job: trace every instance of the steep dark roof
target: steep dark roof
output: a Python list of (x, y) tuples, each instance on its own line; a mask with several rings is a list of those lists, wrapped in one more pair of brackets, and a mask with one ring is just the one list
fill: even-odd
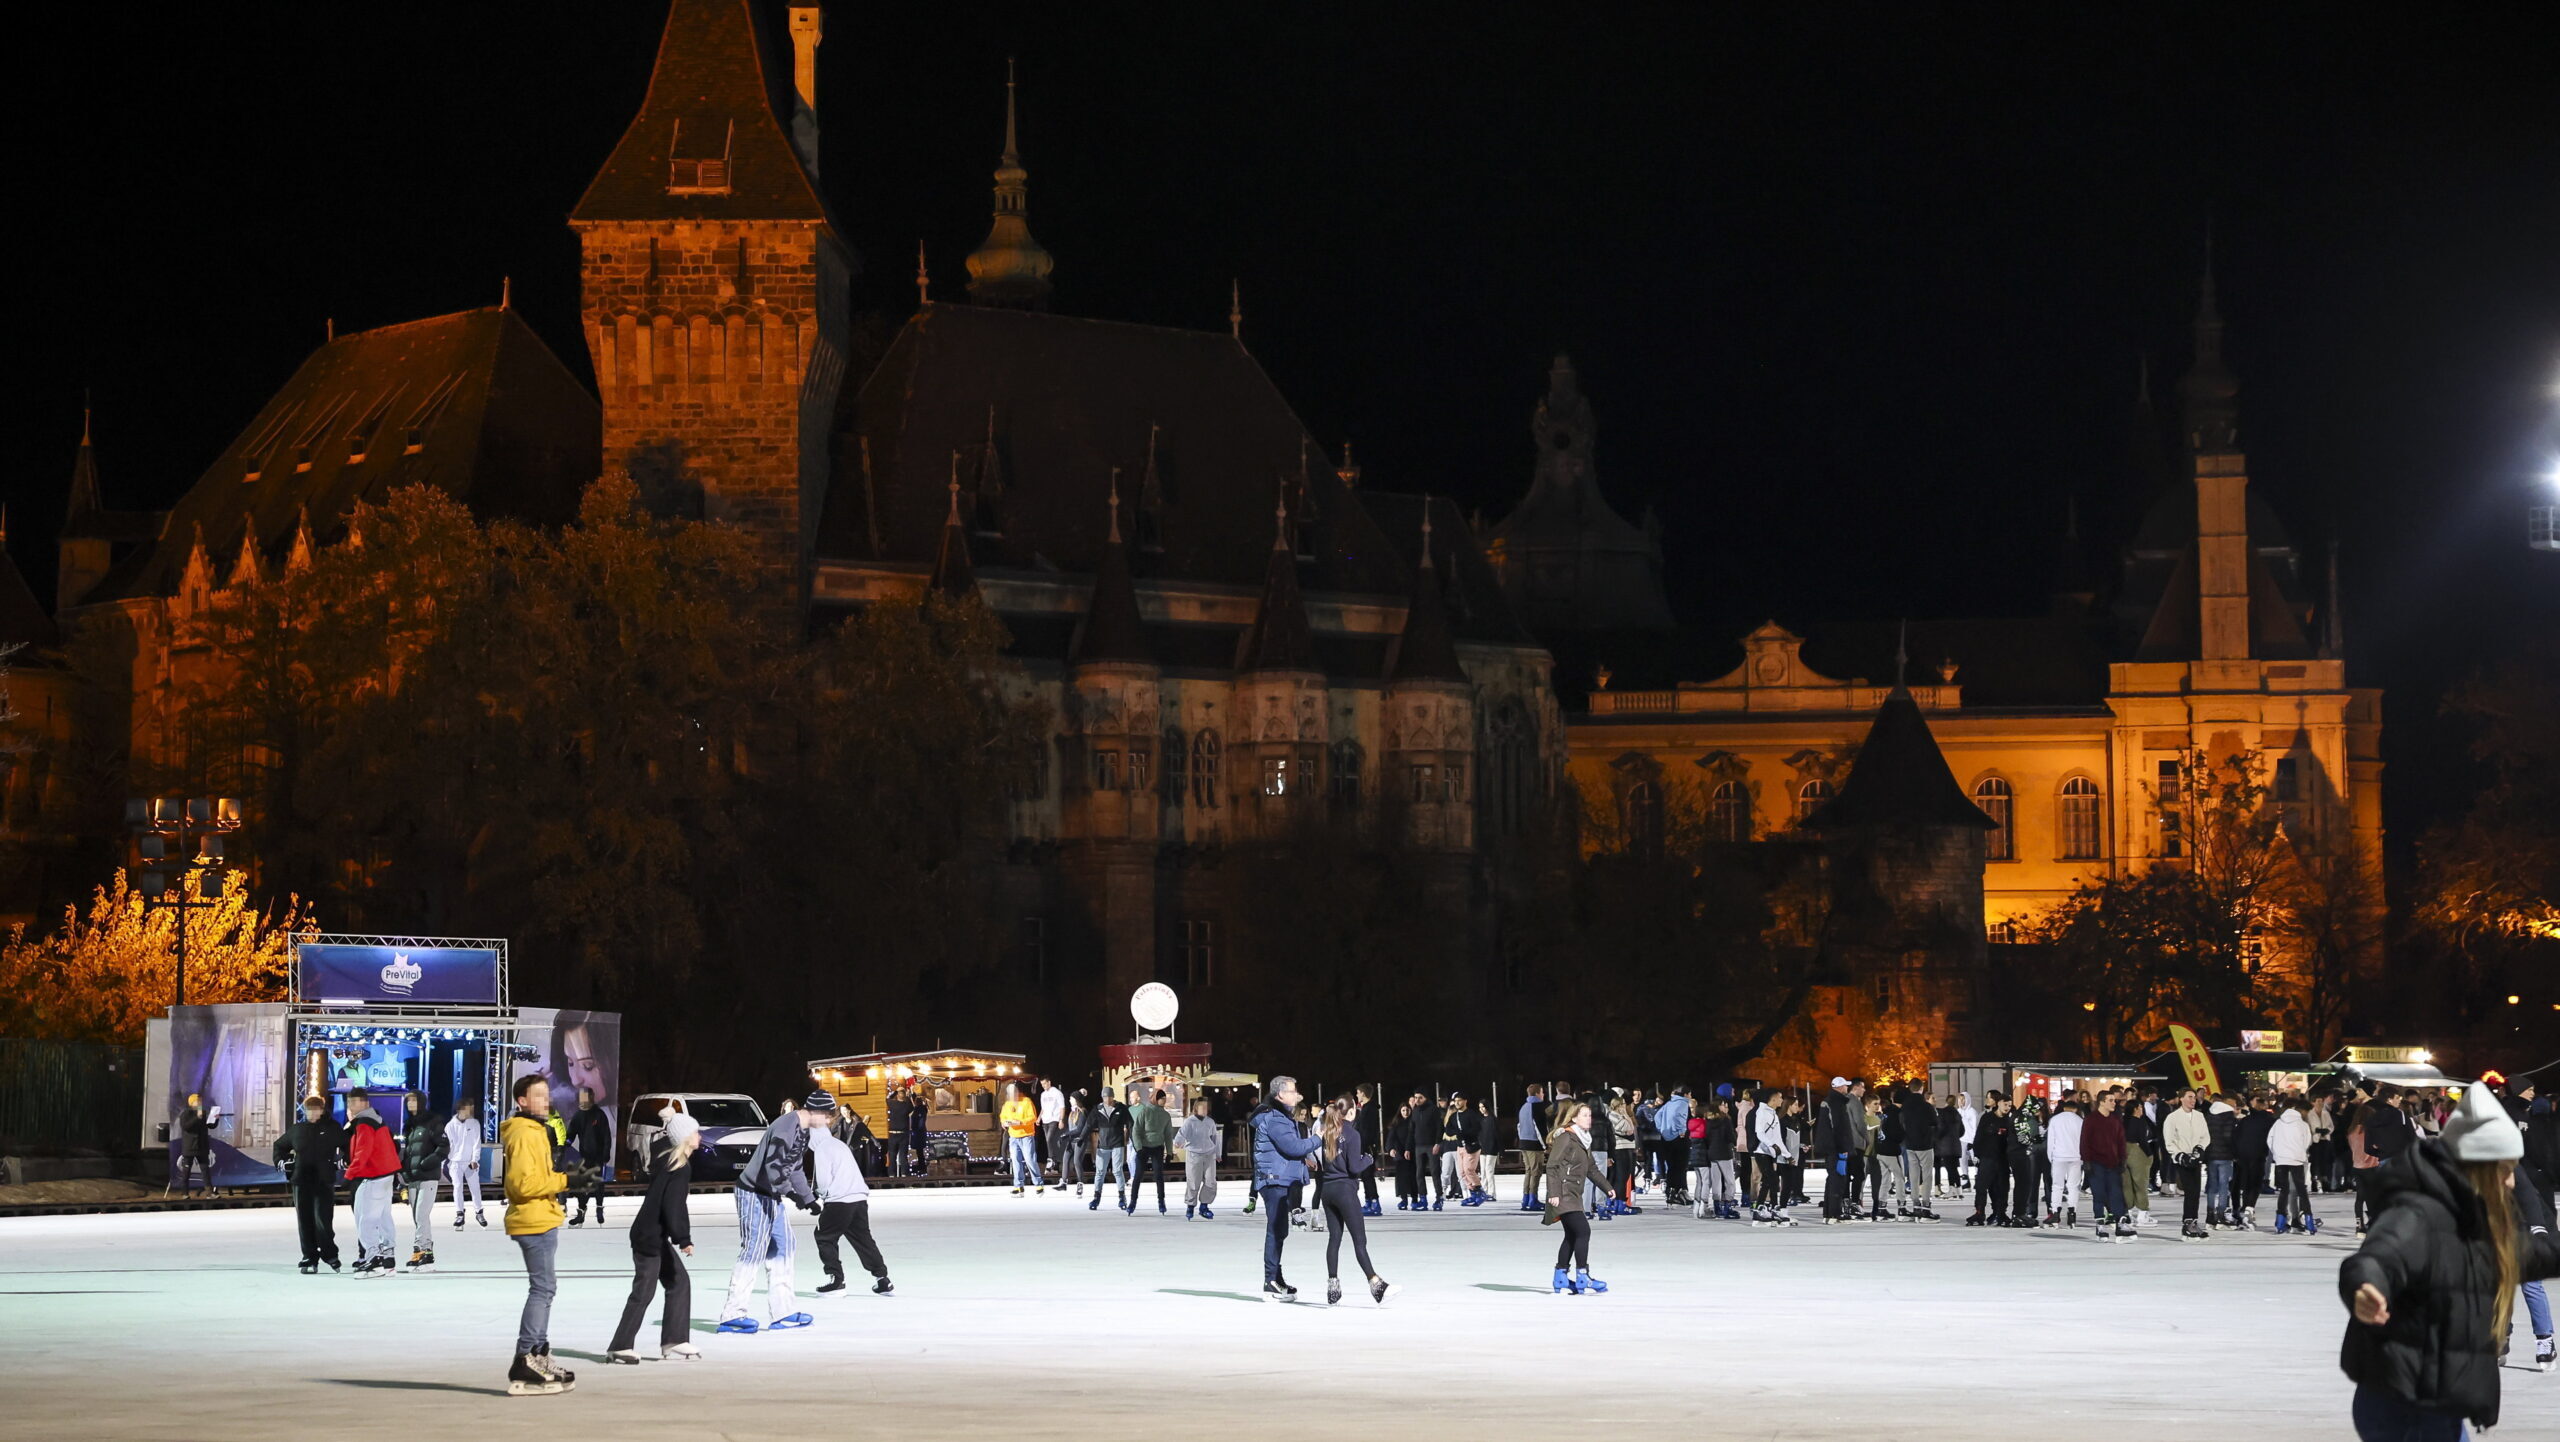
[(1446, 616), (1440, 579), (1432, 554), (1443, 544), (1426, 535), (1403, 627), (1388, 679), (1392, 681), (1466, 682), (1468, 677), (1458, 658)]
[(966, 531), (959, 517), (955, 491), (952, 505), (940, 530), (929, 585), (936, 592), (955, 598), (974, 593), (977, 587)]
[(59, 638), (54, 622), (46, 612), (14, 560), (5, 550), (5, 527), (0, 527), (0, 646), (19, 645), (43, 647), (52, 645)]
[[(2107, 694), (2109, 657), (2100, 629), (2086, 618), (2068, 617), (1918, 619), (1908, 623), (1909, 683), (1935, 680), (1941, 661), (1955, 661), (1965, 709), (2036, 707), (2099, 707)], [(1895, 680), (1894, 658), (1903, 629), (1895, 622), (1818, 623), (1804, 627), (1803, 659), (1822, 675), (1888, 685)]]
[(1286, 542), (1285, 531), (1268, 552), (1265, 585), (1254, 622), (1239, 637), (1236, 668), (1240, 673), (1320, 671), (1312, 631), (1303, 602), (1297, 575), (1298, 561)]
[[(673, 0), (645, 100), (625, 133), (572, 212), (572, 222), (670, 219), (827, 221), (827, 211), (773, 109), (751, 0)], [(669, 194), (671, 158), (718, 159), (726, 152), (730, 184), (723, 194)]]
[[(2131, 655), (2137, 662), (2180, 661), (2200, 658), (2202, 650), (2199, 564), (2195, 545), (2191, 543), (2169, 566)], [(2251, 656), (2262, 659), (2296, 659), (2315, 654), (2301, 621), (2301, 613), (2267, 555), (2253, 549), (2250, 558), (2249, 646)]]
[(1154, 658), (1146, 642), (1144, 621), (1138, 604), (1125, 545), (1116, 522), (1117, 505), (1115, 501), (1115, 517), (1096, 576), (1087, 611), (1077, 632), (1070, 658), (1074, 663), (1151, 663)]
[(358, 502), (378, 502), (395, 487), (431, 483), (464, 501), (477, 513), (560, 523), (574, 514), (579, 492), (601, 469), (601, 422), (599, 405), (514, 312), (494, 306), (341, 336), (315, 350), (179, 501), (157, 545), (139, 550), (112, 569), (90, 600), (173, 593), (195, 535), (226, 569), (249, 534), (268, 560), (280, 560), (305, 514), (316, 538), (326, 543)]
[[(938, 303), (922, 309), (899, 333), (850, 408), (816, 543), (820, 558), (925, 562), (934, 555), (955, 451), (965, 482), (988, 443), (990, 408), (1005, 490), (995, 506), (1000, 533), (976, 535), (972, 551), (981, 565), (1092, 574), (1102, 559), (1113, 470), (1120, 470), (1132, 569), (1141, 577), (1255, 586), (1266, 578), (1274, 489), (1305, 474), (1308, 506), (1301, 512), (1314, 558), (1305, 581), (1311, 589), (1402, 596), (1409, 581), (1393, 545), (1338, 477), (1260, 365), (1231, 335), (1099, 321), (1031, 311)], [(1142, 519), (1134, 481), (1146, 468), (1152, 427), (1161, 509)], [(881, 544), (876, 555), (868, 540), (862, 448), (866, 441)]]
[(1896, 824), (1996, 828), (1996, 823), (1968, 799), (1954, 777), (1917, 704), (1906, 689), (1896, 685), (1879, 708), (1839, 794), (1808, 818), (1807, 826), (1817, 829)]
[(67, 540), (102, 540), (116, 542), (156, 541), (166, 518), (164, 513), (119, 511), (104, 509), (91, 436), (86, 424), (77, 451), (60, 538)]

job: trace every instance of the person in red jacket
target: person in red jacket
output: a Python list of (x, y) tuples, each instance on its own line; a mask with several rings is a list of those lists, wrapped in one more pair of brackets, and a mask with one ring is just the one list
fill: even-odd
[(389, 1275), (396, 1269), (393, 1200), (402, 1168), (398, 1141), (379, 1113), (374, 1110), (369, 1092), (360, 1088), (347, 1094), (347, 1178), (353, 1185), (353, 1204), (357, 1233), (357, 1259), (353, 1274), (358, 1279)]
[(2080, 1156), (2091, 1196), (2097, 1235), (2100, 1241), (2130, 1242), (2136, 1233), (2124, 1199), (2123, 1168), (2127, 1157), (2123, 1121), (2116, 1113), (2118, 1095), (2111, 1089), (2100, 1094), (2080, 1133)]

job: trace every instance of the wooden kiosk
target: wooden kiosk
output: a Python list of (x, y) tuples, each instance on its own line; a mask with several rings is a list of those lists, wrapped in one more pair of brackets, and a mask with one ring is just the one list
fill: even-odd
[(909, 1088), (927, 1109), (926, 1152), (930, 1174), (960, 1174), (973, 1162), (1001, 1163), (1005, 1151), (999, 1115), (1006, 1083), (1021, 1083), (1028, 1095), (1037, 1080), (1026, 1072), (1026, 1055), (961, 1048), (896, 1053), (879, 1052), (809, 1061), (808, 1068), (818, 1085), (865, 1122), (882, 1143), (895, 1146), (888, 1123), (888, 1103), (893, 1092)]

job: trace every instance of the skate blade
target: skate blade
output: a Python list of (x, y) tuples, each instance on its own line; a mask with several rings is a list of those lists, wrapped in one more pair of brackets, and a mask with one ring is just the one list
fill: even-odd
[(528, 1382), (511, 1380), (508, 1385), (508, 1394), (512, 1396), (540, 1396), (555, 1395), (569, 1390), (571, 1385), (557, 1382)]

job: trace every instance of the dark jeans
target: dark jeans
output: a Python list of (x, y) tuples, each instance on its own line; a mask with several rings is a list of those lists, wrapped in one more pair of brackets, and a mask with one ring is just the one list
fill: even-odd
[(294, 1188), (296, 1215), (303, 1261), (335, 1263), (340, 1259), (333, 1228), (334, 1186), (327, 1183), (295, 1181)]
[(2376, 1387), (2361, 1384), (2353, 1395), (2351, 1418), (2360, 1442), (2462, 1442), (2470, 1436), (2462, 1417), (2426, 1410)]
[(2012, 1187), (2011, 1215), (2022, 1222), (2033, 1222), (2041, 1213), (2040, 1199), (2042, 1195), (2037, 1165), (2031, 1158), (2012, 1157), (2008, 1168)]
[(2244, 1154), (2239, 1157), (2233, 1181), (2234, 1204), (2241, 1209), (2255, 1209), (2265, 1192), (2270, 1157), (2264, 1153)]
[(1556, 1269), (1574, 1268), (1587, 1271), (1591, 1229), (1587, 1216), (1579, 1210), (1563, 1212), (1558, 1224), (1562, 1232), (1555, 1262)]
[(1281, 1278), (1282, 1251), (1290, 1222), (1290, 1186), (1260, 1186), (1258, 1193), (1267, 1215), (1264, 1254), (1266, 1284), (1279, 1282)]
[(1345, 1231), (1351, 1236), (1356, 1260), (1364, 1277), (1377, 1275), (1366, 1248), (1365, 1227), (1357, 1185), (1350, 1179), (1325, 1182), (1318, 1188), (1318, 1198), (1328, 1223), (1328, 1236), (1326, 1256), (1328, 1278), (1338, 1277), (1338, 1257)]
[(1835, 1219), (1844, 1215), (1844, 1204), (1853, 1202), (1854, 1190), (1849, 1169), (1852, 1159), (1845, 1156), (1834, 1156), (1826, 1164), (1822, 1215), (1827, 1219)]
[(647, 1309), (657, 1292), (663, 1287), (665, 1298), (660, 1335), (661, 1348), (687, 1341), (690, 1321), (690, 1279), (680, 1253), (671, 1244), (658, 1253), (633, 1253), (634, 1281), (609, 1347), (612, 1352), (633, 1348)]
[(597, 1220), (602, 1222), (605, 1191), (604, 1168), (600, 1164), (588, 1174), (591, 1178), (589, 1185), (573, 1194), (578, 1216), (584, 1216), (591, 1198), (594, 1204)]
[(838, 1247), (839, 1239), (849, 1239), (863, 1268), (874, 1278), (886, 1278), (885, 1262), (871, 1234), (868, 1222), (868, 1200), (823, 1204), (816, 1234), (816, 1245), (822, 1265), (830, 1280), (841, 1282), (844, 1277)]
[(1127, 1194), (1127, 1204), (1132, 1210), (1136, 1206), (1144, 1179), (1152, 1171), (1156, 1189), (1156, 1199), (1162, 1211), (1165, 1206), (1165, 1163), (1166, 1149), (1162, 1147), (1140, 1147), (1135, 1150)]
[(1083, 1181), (1083, 1159), (1087, 1144), (1083, 1140), (1066, 1139), (1059, 1142), (1053, 1154), (1053, 1160), (1058, 1172), (1058, 1186), (1080, 1185)]
[(2176, 1164), (2177, 1183), (2182, 1200), (2183, 1220), (2188, 1223), (2194, 1223), (2198, 1218), (2203, 1189), (2202, 1179), (2202, 1164), (2200, 1160), (2186, 1160)]
[(2008, 1171), (2005, 1161), (1977, 1160), (1975, 1214), (2005, 1220), (2009, 1215), (2008, 1186)]
[(2123, 1184), (2121, 1167), (2087, 1163), (2085, 1169), (2094, 1218), (2100, 1222), (2126, 1219), (2127, 1213)]
[(2308, 1167), (2299, 1165), (2280, 1165), (2275, 1168), (2275, 1203), (2277, 1214), (2281, 1217), (2297, 1219), (2309, 1215), (2310, 1209), (2307, 1177)]

